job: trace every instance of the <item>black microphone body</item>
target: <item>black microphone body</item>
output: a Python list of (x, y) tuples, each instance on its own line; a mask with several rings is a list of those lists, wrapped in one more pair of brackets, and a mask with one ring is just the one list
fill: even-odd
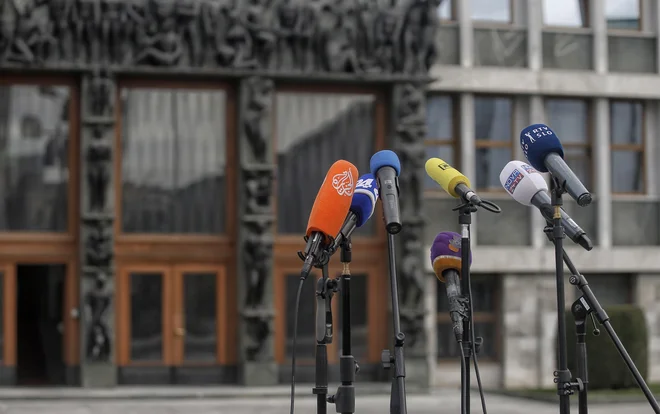
[(547, 155), (544, 160), (544, 164), (548, 170), (560, 183), (565, 189), (568, 194), (577, 201), (578, 205), (583, 207), (589, 205), (592, 201), (592, 196), (575, 174), (568, 166), (560, 155), (554, 152)]
[[(565, 234), (574, 242), (578, 244), (588, 251), (592, 250), (593, 246), (592, 242), (586, 234), (586, 232), (562, 209), (562, 224)], [(550, 197), (545, 190), (540, 190), (532, 197), (531, 204), (537, 207), (541, 212), (543, 216), (547, 221), (552, 222), (554, 211)]]
[(449, 307), (450, 316), (452, 320), (453, 330), (455, 336), (458, 342), (462, 342), (463, 338), (463, 305), (460, 299), (461, 297), (460, 279), (458, 271), (454, 269), (448, 269), (441, 272), (445, 280)]
[(332, 246), (331, 245), (330, 252), (332, 253), (336, 252), (339, 248), (344, 240), (345, 239), (349, 238), (357, 227), (358, 216), (354, 211), (349, 211), (346, 219), (339, 233), (335, 239)]
[(324, 247), (324, 243), (325, 235), (320, 232), (313, 232), (309, 238), (308, 238), (304, 254), (305, 258), (303, 266), (301, 272), (301, 279), (306, 279), (311, 272), (316, 262), (316, 259), (318, 259), (322, 253)]
[(376, 175), (383, 209), (384, 219), (387, 231), (391, 234), (396, 234), (400, 232), (402, 228), (399, 204), (399, 186), (397, 172), (393, 167), (387, 166), (383, 166), (377, 170)]

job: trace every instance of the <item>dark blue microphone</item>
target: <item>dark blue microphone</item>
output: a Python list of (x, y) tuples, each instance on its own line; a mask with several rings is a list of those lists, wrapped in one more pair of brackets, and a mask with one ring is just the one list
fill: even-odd
[(351, 236), (352, 232), (366, 223), (373, 214), (378, 197), (378, 190), (376, 180), (373, 174), (369, 174), (362, 175), (357, 181), (352, 200), (349, 212), (343, 225), (332, 246), (332, 252), (336, 251), (344, 240)]
[(530, 164), (537, 170), (543, 172), (550, 172), (558, 182), (572, 198), (576, 200), (579, 206), (586, 206), (591, 203), (592, 197), (590, 193), (564, 161), (564, 153), (563, 148), (557, 136), (547, 125), (541, 124), (534, 124), (523, 129), (520, 134), (520, 143), (523, 151)]
[(387, 150), (382, 150), (373, 155), (370, 162), (371, 173), (376, 177), (381, 201), (383, 206), (384, 218), (386, 229), (390, 234), (396, 234), (400, 232), (402, 228), (399, 206), (399, 189), (398, 178), (401, 169), (400, 162), (397, 156), (393, 151)]

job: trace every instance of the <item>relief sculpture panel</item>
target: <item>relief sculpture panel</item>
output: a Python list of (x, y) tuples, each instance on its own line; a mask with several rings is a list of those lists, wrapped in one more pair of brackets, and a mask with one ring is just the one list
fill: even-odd
[(243, 0), (146, 0), (126, 1), (104, 0), (36, 0), (29, 2), (6, 1), (2, 3), (3, 28), (0, 32), (0, 64), (41, 66), (104, 67), (137, 66), (188, 69), (260, 70), (292, 73), (303, 72), (355, 74), (359, 73), (425, 75), (436, 57), (434, 40), (438, 29), (436, 9), (441, 0), (370, 1), (356, 0)]
[[(110, 362), (113, 354), (112, 303), (114, 281), (113, 250), (112, 156), (114, 127), (114, 82), (107, 72), (95, 70), (83, 79), (83, 86), (81, 144), (81, 203), (82, 273), (84, 277), (82, 284), (81, 300), (84, 309), (83, 320), (84, 355), (87, 361), (100, 362)], [(61, 0), (62, 5), (67, 1)]]
[(406, 83), (396, 85), (394, 89), (393, 110), (395, 114), (394, 127), (395, 139), (394, 146), (400, 158), (402, 166), (399, 182), (401, 187), (406, 189), (406, 197), (402, 198), (400, 204), (403, 227), (400, 235), (401, 257), (400, 273), (401, 277), (401, 312), (402, 328), (407, 338), (406, 344), (412, 355), (424, 355), (426, 339), (424, 327), (424, 296), (426, 272), (424, 265), (424, 218), (422, 214), (422, 207), (424, 168), (426, 157), (424, 142), (426, 134), (426, 110), (424, 89), (423, 85)]
[[(240, 240), (241, 252), (240, 266), (242, 270), (241, 303), (241, 311), (243, 326), (243, 359), (248, 362), (253, 361), (272, 361), (274, 351), (268, 345), (273, 340), (273, 305), (269, 293), (272, 289), (273, 249), (274, 236), (273, 232), (274, 212), (272, 199), (274, 172), (271, 119), (274, 88), (273, 80), (257, 77), (250, 77), (241, 82), (241, 96), (239, 156), (242, 181), (240, 214), (241, 226)], [(261, 45), (266, 46), (267, 40)]]

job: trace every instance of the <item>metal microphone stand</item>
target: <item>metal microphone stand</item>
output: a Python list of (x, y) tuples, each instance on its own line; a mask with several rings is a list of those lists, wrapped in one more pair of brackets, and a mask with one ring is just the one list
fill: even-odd
[(356, 374), (359, 370), (359, 366), (352, 355), (351, 342), (351, 317), (350, 294), (350, 285), (351, 275), (349, 265), (352, 259), (351, 242), (349, 237), (345, 237), (341, 244), (341, 261), (343, 265), (343, 269), (340, 282), (342, 325), (342, 353), (340, 357), (340, 377), (341, 385), (339, 386), (335, 395), (328, 398), (328, 401), (335, 404), (337, 413), (346, 414), (353, 414), (355, 411), (355, 388), (353, 384), (355, 380)]
[[(461, 228), (461, 295), (466, 298), (466, 313), (463, 319), (463, 329), (462, 340), (460, 345), (462, 349), (461, 380), (461, 412), (464, 414), (469, 414), (470, 410), (470, 373), (472, 353), (478, 353), (483, 343), (483, 338), (479, 337), (473, 338), (472, 326), (471, 322), (472, 306), (470, 274), (470, 265), (471, 247), (470, 236), (471, 214), (477, 212), (477, 207), (472, 203), (468, 201), (453, 209), (453, 211), (459, 211), (458, 221)], [(496, 213), (500, 213), (501, 209), (494, 203), (484, 200), (482, 202), (484, 209)]]
[(317, 397), (317, 414), (327, 414), (328, 376), (328, 365), (327, 344), (332, 343), (333, 336), (332, 313), (332, 299), (338, 288), (337, 280), (329, 278), (328, 272), (329, 252), (323, 252), (321, 260), (314, 266), (322, 269), (322, 277), (317, 281), (316, 294), (316, 342), (315, 365), (315, 386), (312, 391)]
[(382, 364), (385, 369), (392, 369), (392, 380), (390, 402), (390, 414), (407, 414), (406, 394), (405, 383), (405, 371), (404, 350), (405, 334), (401, 331), (400, 322), (400, 313), (398, 295), (398, 285), (396, 269), (395, 243), (394, 234), (388, 232), (388, 242), (389, 270), (391, 290), (392, 310), (394, 341), (394, 355), (392, 355), (389, 349), (383, 350), (381, 356), (381, 360)]
[[(564, 384), (564, 388), (568, 393), (566, 398), (577, 390), (579, 414), (588, 414), (587, 394), (588, 375), (587, 371), (586, 324), (587, 316), (591, 317), (594, 327), (593, 336), (597, 336), (601, 333), (596, 326), (596, 320), (604, 327), (611, 339), (656, 414), (660, 414), (660, 406), (614, 330), (605, 311), (602, 307), (592, 291), (586, 279), (576, 268), (567, 253), (561, 247), (561, 258), (571, 272), (569, 282), (580, 290), (582, 294), (570, 307), (575, 320), (576, 330), (576, 361), (578, 375), (574, 380)], [(546, 226), (544, 231), (550, 240), (557, 245), (553, 238), (553, 226)], [(564, 348), (566, 339), (564, 335)], [(558, 383), (558, 387), (562, 384)]]
[[(565, 192), (565, 189), (559, 181), (553, 176), (553, 187), (551, 193), (553, 210), (552, 231), (547, 233), (555, 247), (555, 266), (557, 301), (558, 333), (558, 368), (554, 373), (555, 378), (554, 381), (557, 385), (557, 392), (559, 396), (560, 404), (560, 414), (570, 414), (570, 396), (573, 392), (574, 388), (571, 382), (571, 373), (568, 368), (567, 355), (565, 316), (564, 265), (563, 264), (563, 240), (565, 236), (561, 218), (562, 196)], [(580, 388), (583, 386), (580, 381)]]

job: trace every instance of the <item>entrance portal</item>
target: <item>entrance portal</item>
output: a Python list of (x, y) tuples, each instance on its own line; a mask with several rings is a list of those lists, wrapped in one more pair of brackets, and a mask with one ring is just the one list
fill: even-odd
[(66, 269), (66, 265), (18, 264), (16, 268), (17, 290), (17, 384), (30, 386), (47, 385), (60, 385), (65, 383), (65, 368), (63, 358), (63, 339), (64, 329), (63, 320), (64, 292)]

